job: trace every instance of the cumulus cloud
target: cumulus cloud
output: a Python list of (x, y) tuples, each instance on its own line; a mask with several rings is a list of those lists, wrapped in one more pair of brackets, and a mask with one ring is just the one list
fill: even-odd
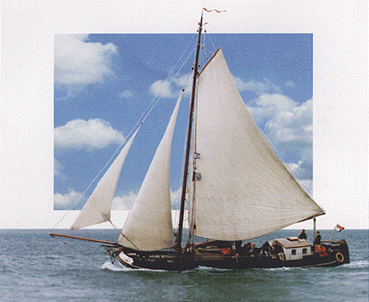
[(82, 195), (82, 193), (74, 191), (75, 190), (70, 190), (68, 193), (64, 194), (58, 193), (54, 194), (54, 209), (57, 210), (65, 210), (69, 209), (76, 204), (76, 203)]
[(285, 84), (285, 86), (290, 87), (295, 87), (295, 86), (294, 82), (290, 81), (287, 81)]
[(69, 149), (84, 149), (88, 151), (95, 149), (99, 149), (107, 147), (112, 144), (119, 144), (119, 145), (125, 141), (124, 136), (118, 131), (113, 129), (109, 122), (99, 119), (91, 119), (87, 121), (78, 118), (77, 120), (69, 121), (66, 125), (58, 127), (54, 129), (54, 139), (55, 149), (58, 151), (65, 151)]
[(274, 85), (271, 81), (266, 78), (263, 79), (263, 82), (253, 80), (246, 82), (241, 79), (241, 78), (234, 76), (234, 80), (239, 91), (250, 91), (255, 93), (259, 95), (267, 93), (282, 93), (282, 92), (279, 86)]
[(159, 80), (153, 83), (150, 87), (150, 92), (153, 96), (157, 97), (172, 98), (178, 97), (178, 94), (181, 89), (185, 88), (186, 93), (190, 93), (190, 89), (191, 81), (188, 80), (191, 78), (191, 74), (186, 74), (188, 75), (176, 76), (172, 81), (166, 80)]
[(308, 142), (312, 142), (312, 100), (309, 100), (299, 106), (295, 106), (288, 108), (283, 109), (274, 116), (267, 122), (266, 127), (267, 132), (277, 141), (285, 142), (292, 141)]
[[(312, 174), (312, 151), (313, 129), (312, 124), (313, 116), (312, 100), (308, 100), (300, 105), (292, 99), (280, 93), (265, 93), (258, 96), (247, 104), (248, 109), (261, 129), (272, 144), (278, 151), (280, 157), (293, 157), (295, 161), (287, 164), (292, 170), (295, 177), (300, 180), (311, 180)], [(304, 184), (304, 189), (307, 187)]]
[(250, 112), (258, 124), (263, 124), (282, 112), (288, 112), (298, 105), (291, 99), (284, 95), (280, 94), (262, 94), (257, 98), (249, 102), (248, 107)]
[(126, 99), (133, 97), (133, 93), (129, 90), (128, 89), (124, 91), (120, 94), (120, 97)]
[(171, 191), (171, 199), (172, 209), (180, 210), (180, 205), (182, 192), (182, 188), (179, 188), (179, 189), (175, 191)]
[[(241, 91), (249, 91), (253, 92), (258, 96), (248, 102), (247, 107), (255, 120), (263, 129), (268, 138), (275, 144), (283, 142), (304, 142), (310, 144), (312, 140), (312, 99), (300, 104), (283, 94), (280, 88), (267, 79), (262, 82), (258, 82), (253, 80), (246, 82), (239, 78), (235, 77), (236, 83), (238, 87)], [(293, 81), (287, 81), (286, 86), (294, 87)]]
[(186, 90), (190, 90), (187, 88), (191, 87), (192, 83), (192, 78), (193, 74), (192, 73), (188, 73), (190, 74), (187, 74), (175, 77), (173, 80), (173, 81), (177, 86), (182, 88), (183, 86)]
[(150, 86), (150, 93), (156, 97), (160, 97), (159, 96), (166, 98), (172, 98), (175, 96), (170, 82), (165, 80), (159, 80), (155, 82)]
[[(58, 193), (54, 194), (54, 210), (63, 210), (70, 209), (70, 207), (75, 206), (80, 197), (81, 197), (82, 193), (70, 189), (68, 193), (64, 194)], [(130, 191), (131, 192), (118, 194), (113, 198), (112, 206), (111, 210), (130, 210), (132, 207), (137, 197), (138, 192)], [(181, 193), (182, 193), (182, 189), (178, 189), (177, 191), (171, 191), (171, 195), (172, 209), (179, 209)], [(77, 203), (80, 204), (80, 202)]]
[[(156, 97), (161, 96), (167, 98), (172, 98), (178, 95), (174, 92), (181, 88), (185, 87), (188, 94), (191, 90), (192, 78), (192, 73), (188, 74), (174, 77), (173, 81), (165, 80), (159, 80), (153, 83), (150, 87), (150, 93)], [(265, 77), (262, 82), (253, 80), (247, 82), (238, 77), (235, 76), (233, 77), (239, 91), (248, 91), (253, 92), (258, 95), (261, 95), (267, 93), (277, 93), (281, 94), (282, 92), (280, 87), (274, 84)]]
[(137, 192), (131, 191), (128, 193), (119, 195), (114, 197), (112, 205), (112, 210), (129, 210), (132, 208), (133, 204), (136, 199), (137, 195)]
[(61, 175), (62, 173), (63, 167), (61, 163), (56, 159), (54, 157), (54, 175), (57, 176)]
[(112, 59), (117, 53), (117, 47), (111, 43), (104, 45), (100, 43), (91, 43), (87, 41), (88, 35), (60, 34), (54, 35), (54, 79), (56, 88), (67, 90), (69, 95), (79, 90), (83, 89), (86, 85), (91, 84), (103, 83), (106, 78), (114, 76), (114, 72), (111, 67), (112, 63)]
[[(114, 197), (112, 205), (112, 210), (130, 210), (132, 207), (137, 197), (138, 192), (133, 191), (129, 191), (131, 192), (120, 194), (116, 194), (118, 195)], [(179, 209), (182, 190), (181, 188), (176, 191), (171, 191), (171, 199), (172, 209)]]
[(312, 100), (309, 100), (300, 105), (298, 103), (284, 95), (280, 94), (263, 94), (249, 103), (248, 108), (251, 113), (258, 124), (265, 125), (264, 131), (271, 140), (276, 143), (280, 142), (297, 141), (295, 140), (310, 142), (312, 141)]
[[(310, 160), (302, 161), (304, 160), (300, 160), (296, 163), (288, 163), (287, 165), (290, 170), (291, 172), (292, 170), (292, 175), (294, 175), (296, 179), (306, 179), (311, 177), (311, 170), (310, 172), (312, 162)], [(302, 156), (303, 158), (305, 157), (306, 159), (306, 156)]]

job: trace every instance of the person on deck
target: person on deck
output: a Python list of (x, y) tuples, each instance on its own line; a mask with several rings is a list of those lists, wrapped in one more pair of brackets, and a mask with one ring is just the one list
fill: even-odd
[(236, 251), (240, 251), (241, 250), (242, 242), (240, 239), (239, 241), (235, 241), (235, 245)]
[(252, 246), (251, 242), (248, 242), (245, 244), (244, 245), (245, 254), (251, 254), (252, 252)]
[(276, 254), (283, 253), (283, 249), (280, 243), (278, 242), (277, 242), (274, 248), (275, 250), (275, 252)]
[(284, 254), (283, 249), (279, 241), (274, 240), (274, 243), (272, 247), (272, 255), (273, 253), (274, 257), (278, 257), (280, 260), (284, 260)]
[(320, 245), (321, 243), (321, 236), (319, 231), (317, 231), (317, 235), (314, 240), (314, 245)]
[(264, 243), (262, 247), (262, 251), (264, 255), (268, 255), (270, 253), (271, 249), (269, 242), (268, 241)]
[(305, 239), (306, 240), (307, 239), (307, 235), (305, 231), (305, 229), (303, 229), (300, 233), (298, 237), (300, 239)]

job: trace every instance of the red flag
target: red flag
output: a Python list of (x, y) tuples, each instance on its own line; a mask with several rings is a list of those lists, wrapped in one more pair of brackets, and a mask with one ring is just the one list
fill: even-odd
[(339, 232), (345, 229), (345, 228), (338, 224), (337, 224), (334, 229), (335, 231)]
[(220, 10), (213, 9), (209, 10), (203, 7), (203, 10), (207, 11), (205, 12), (210, 12), (214, 11), (218, 13), (225, 12), (226, 12), (226, 10), (218, 11)]

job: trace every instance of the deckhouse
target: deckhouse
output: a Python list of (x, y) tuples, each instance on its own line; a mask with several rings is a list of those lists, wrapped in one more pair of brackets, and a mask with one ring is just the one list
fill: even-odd
[(269, 241), (270, 246), (271, 246), (277, 242), (279, 242), (283, 249), (284, 255), (284, 257), (286, 261), (291, 260), (298, 260), (303, 259), (304, 256), (311, 255), (313, 254), (312, 248), (312, 244), (308, 241), (305, 239), (300, 239), (296, 237), (287, 237), (289, 238), (277, 239), (276, 239)]

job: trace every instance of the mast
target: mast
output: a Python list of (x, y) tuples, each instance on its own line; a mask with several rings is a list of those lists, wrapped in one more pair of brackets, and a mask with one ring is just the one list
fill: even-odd
[(175, 247), (175, 251), (179, 253), (181, 252), (181, 243), (183, 228), (184, 215), (185, 203), (185, 199), (188, 173), (189, 161), (191, 145), (192, 127), (194, 106), (195, 100), (196, 86), (196, 82), (198, 74), (199, 56), (200, 49), (201, 45), (201, 36), (203, 20), (203, 12), (199, 23), (198, 36), (196, 55), (195, 59), (193, 75), (193, 79), (191, 97), (190, 103), (189, 120), (187, 136), (186, 151), (183, 180), (180, 210), (179, 218), (179, 222), (176, 241)]

